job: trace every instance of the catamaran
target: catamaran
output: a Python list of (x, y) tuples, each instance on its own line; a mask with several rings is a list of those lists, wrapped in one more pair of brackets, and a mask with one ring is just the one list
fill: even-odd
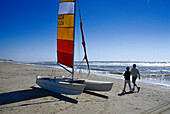
[[(80, 19), (80, 27), (82, 39), (82, 43), (84, 50), (84, 56), (83, 60), (86, 60), (87, 65), (89, 70), (89, 63), (87, 57), (85, 41), (83, 32), (82, 21), (80, 12), (79, 1), (75, 0), (60, 0), (59, 6), (58, 17), (57, 36), (57, 64), (67, 71), (71, 73), (73, 78), (57, 77), (52, 78), (48, 76), (37, 76), (36, 81), (36, 82), (39, 86), (43, 88), (57, 93), (64, 94), (76, 95), (81, 94), (84, 90), (101, 91), (110, 91), (112, 87), (113, 83), (113, 82), (98, 81), (85, 79), (74, 79), (74, 50), (75, 30), (75, 26), (76, 10), (78, 6), (78, 8)], [(71, 70), (67, 69), (69, 68), (73, 69)]]

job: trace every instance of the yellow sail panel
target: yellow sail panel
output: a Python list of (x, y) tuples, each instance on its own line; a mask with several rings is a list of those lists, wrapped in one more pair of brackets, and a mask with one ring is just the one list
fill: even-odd
[(73, 38), (74, 28), (57, 28), (57, 39), (64, 40), (68, 40), (73, 41)]
[(76, 0), (60, 0), (60, 4), (62, 2), (74, 2)]
[(70, 15), (58, 15), (58, 27), (74, 27), (74, 15), (72, 14)]

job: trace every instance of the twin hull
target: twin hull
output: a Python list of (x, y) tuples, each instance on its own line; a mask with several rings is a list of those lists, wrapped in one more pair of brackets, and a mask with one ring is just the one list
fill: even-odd
[(84, 83), (83, 84), (87, 85), (85, 86), (85, 90), (99, 91), (110, 91), (112, 87), (113, 83), (113, 82), (98, 81), (92, 80), (88, 80), (84, 79)]
[(84, 91), (85, 85), (86, 84), (76, 83), (71, 82), (71, 79), (64, 79), (66, 78), (60, 79), (52, 79), (48, 77), (42, 78), (44, 77), (38, 76), (37, 77), (36, 83), (41, 87), (45, 89), (49, 90), (53, 92), (62, 94), (75, 95), (81, 94)]
[(76, 80), (72, 81), (72, 80), (67, 78), (57, 79), (56, 78), (52, 79), (50, 77), (46, 77), (38, 76), (37, 77), (36, 83), (41, 87), (48, 90), (52, 91), (56, 93), (64, 94), (75, 95), (81, 94), (84, 90), (101, 91), (110, 91), (112, 87), (113, 83), (111, 82), (98, 81), (82, 79), (80, 80)]

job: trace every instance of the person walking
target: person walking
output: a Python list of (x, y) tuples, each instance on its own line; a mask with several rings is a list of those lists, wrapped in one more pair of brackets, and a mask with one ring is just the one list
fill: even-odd
[(127, 92), (125, 90), (127, 82), (128, 83), (130, 91), (131, 92), (132, 92), (131, 88), (130, 79), (131, 72), (129, 71), (129, 67), (126, 67), (126, 72), (124, 74), (125, 81), (124, 82), (124, 88), (122, 92), (123, 93)]
[(136, 80), (138, 76), (140, 80), (140, 75), (139, 71), (136, 67), (136, 64), (133, 64), (133, 68), (131, 70), (132, 80), (133, 86), (133, 90), (132, 88), (133, 92), (135, 89), (135, 85), (137, 88), (139, 93), (140, 90), (140, 87), (137, 86), (136, 81)]

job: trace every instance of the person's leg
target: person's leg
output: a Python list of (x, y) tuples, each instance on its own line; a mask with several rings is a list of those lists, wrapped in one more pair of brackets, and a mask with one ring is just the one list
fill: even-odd
[(128, 83), (130, 91), (132, 91), (131, 86), (130, 80), (128, 80)]
[(125, 92), (126, 84), (126, 79), (124, 82), (124, 87), (123, 92)]
[(134, 77), (134, 82), (136, 87), (138, 88), (138, 87), (136, 83), (136, 81), (137, 77)]
[[(137, 86), (138, 92), (140, 91), (140, 87), (138, 86), (136, 85), (138, 84), (135, 84), (136, 88)], [(136, 76), (135, 83), (137, 78)]]
[(133, 88), (132, 91), (136, 90), (135, 89), (135, 84), (136, 86), (135, 81), (135, 77), (132, 77)]
[(137, 88), (139, 93), (140, 90), (140, 87)]

